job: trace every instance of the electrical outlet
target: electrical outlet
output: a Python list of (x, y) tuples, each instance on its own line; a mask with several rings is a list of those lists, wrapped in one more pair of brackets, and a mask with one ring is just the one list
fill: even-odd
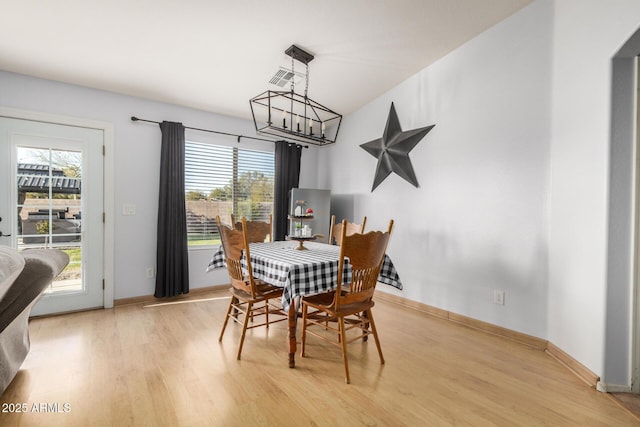
[(154, 268), (152, 267), (148, 267), (146, 270), (146, 277), (149, 278), (154, 278), (155, 274)]
[(505, 291), (501, 290), (494, 289), (493, 294), (493, 302), (494, 304), (503, 305), (505, 304)]

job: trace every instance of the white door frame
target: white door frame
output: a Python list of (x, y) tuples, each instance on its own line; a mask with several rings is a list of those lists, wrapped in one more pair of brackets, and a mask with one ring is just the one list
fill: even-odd
[(74, 126), (102, 130), (104, 137), (103, 143), (105, 148), (104, 159), (104, 189), (103, 193), (105, 218), (104, 227), (104, 308), (112, 308), (114, 303), (114, 211), (115, 202), (114, 195), (114, 128), (112, 123), (74, 117), (58, 115), (47, 113), (0, 107), (0, 117), (44, 122), (55, 124)]
[(633, 177), (632, 205), (634, 210), (633, 215), (633, 244), (632, 257), (633, 261), (632, 290), (632, 317), (631, 332), (632, 336), (631, 343), (631, 392), (635, 394), (640, 394), (640, 69), (637, 57), (635, 60), (635, 77), (634, 92), (635, 124), (634, 122), (635, 131), (633, 147), (634, 162)]

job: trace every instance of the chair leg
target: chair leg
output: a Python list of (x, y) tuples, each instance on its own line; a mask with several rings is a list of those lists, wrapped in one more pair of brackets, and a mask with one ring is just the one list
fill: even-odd
[(343, 316), (338, 319), (339, 322), (340, 338), (342, 346), (342, 352), (345, 370), (345, 380), (347, 384), (350, 384), (350, 379), (348, 366), (347, 353), (347, 348), (345, 332), (344, 320)]
[(236, 297), (232, 296), (226, 313), (224, 322), (223, 323), (222, 329), (219, 336), (219, 341), (222, 341), (225, 330), (232, 310), (235, 299), (235, 298)]
[(371, 326), (372, 331), (378, 351), (381, 364), (384, 364), (385, 362), (381, 349), (381, 347), (375, 324), (372, 313), (371, 309), (367, 310), (367, 316)]
[(265, 309), (265, 320), (266, 324), (265, 326), (268, 330), (269, 326), (269, 304), (268, 300), (266, 300), (264, 301)]
[(301, 344), (301, 357), (302, 357), (306, 356), (305, 355), (306, 331), (307, 323), (306, 324), (307, 318), (307, 306), (306, 304), (302, 304), (302, 323)]
[(249, 319), (251, 314), (252, 306), (253, 305), (251, 302), (247, 303), (247, 310), (244, 317), (242, 332), (237, 356), (237, 360), (241, 360), (241, 354), (248, 324)]
[[(362, 312), (362, 317), (368, 320), (368, 313), (369, 312), (366, 311)], [(370, 322), (365, 322), (364, 325), (365, 329), (368, 330)], [(363, 341), (368, 341), (368, 335), (365, 334), (363, 338)]]

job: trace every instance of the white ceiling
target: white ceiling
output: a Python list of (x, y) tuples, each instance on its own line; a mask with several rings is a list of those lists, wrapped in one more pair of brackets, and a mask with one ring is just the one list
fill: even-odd
[[(0, 0), (0, 69), (245, 118), (251, 117), (248, 99), (268, 89), (278, 89), (267, 82), (280, 66), (291, 66), (291, 58), (283, 52), (294, 43), (316, 56), (310, 63), (309, 97), (342, 114), (352, 112), (528, 4), (533, 0), (179, 0)], [(296, 71), (303, 71), (303, 65), (296, 61)], [(296, 92), (303, 93), (303, 85), (297, 85)]]

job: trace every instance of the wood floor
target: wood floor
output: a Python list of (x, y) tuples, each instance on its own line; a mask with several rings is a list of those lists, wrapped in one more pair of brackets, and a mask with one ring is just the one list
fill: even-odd
[[(351, 385), (345, 385), (340, 350), (310, 336), (305, 359), (297, 355), (297, 368), (288, 369), (285, 345), (286, 324), (274, 324), (268, 332), (261, 328), (248, 331), (241, 362), (235, 359), (240, 327), (230, 323), (222, 343), (216, 341), (228, 301), (226, 292), (198, 296), (200, 301), (154, 306), (135, 305), (31, 320), (31, 351), (16, 379), (1, 397), (0, 425), (5, 426), (435, 426), (639, 426), (640, 421), (608, 395), (595, 391), (543, 352), (381, 300), (373, 308), (387, 364), (380, 365), (374, 342), (350, 344)], [(28, 411), (16, 414), (18, 406)]]

